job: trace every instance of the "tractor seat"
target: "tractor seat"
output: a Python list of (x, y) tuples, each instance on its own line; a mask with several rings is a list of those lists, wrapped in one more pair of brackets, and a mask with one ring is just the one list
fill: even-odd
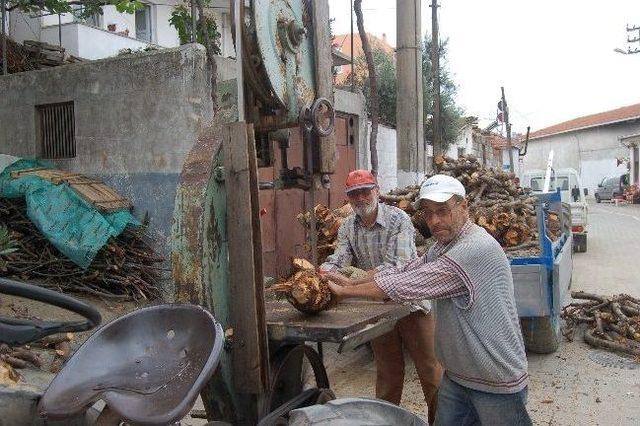
[(40, 400), (39, 413), (50, 420), (61, 420), (80, 413), (101, 399), (126, 422), (148, 424), (170, 424), (178, 421), (187, 414), (204, 386), (217, 367), (223, 345), (224, 338), (222, 328), (208, 311), (194, 305), (159, 305), (138, 310), (117, 319), (101, 328), (83, 344), (54, 379)]

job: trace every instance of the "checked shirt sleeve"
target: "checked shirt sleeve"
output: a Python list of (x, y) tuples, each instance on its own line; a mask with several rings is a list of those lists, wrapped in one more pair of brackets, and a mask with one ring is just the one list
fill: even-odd
[(399, 268), (388, 268), (375, 274), (374, 279), (377, 286), (392, 299), (398, 302), (408, 302), (426, 299), (437, 299), (452, 298), (466, 295), (473, 299), (471, 282), (459, 265), (444, 254), (432, 262), (426, 262), (426, 257), (419, 258)]

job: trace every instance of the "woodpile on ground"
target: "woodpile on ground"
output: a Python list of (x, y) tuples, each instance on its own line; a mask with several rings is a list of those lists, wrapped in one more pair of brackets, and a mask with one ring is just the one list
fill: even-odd
[(4, 228), (8, 229), (8, 241), (3, 242), (4, 250), (0, 247), (0, 276), (20, 281), (28, 282), (66, 293), (82, 293), (97, 296), (105, 299), (128, 300), (154, 299), (161, 294), (157, 285), (160, 274), (162, 258), (155, 254), (151, 246), (147, 243), (143, 225), (140, 229), (128, 228), (116, 238), (112, 238), (98, 253), (88, 269), (82, 269), (59, 252), (40, 232), (26, 215), (26, 206), (24, 200), (0, 198), (0, 229)]
[[(23, 44), (18, 43), (7, 36), (7, 69), (10, 74), (27, 71), (42, 69), (81, 61), (81, 59), (68, 54), (64, 48), (43, 42), (26, 40)], [(0, 65), (2, 60), (2, 43), (0, 43)]]
[(562, 318), (566, 321), (567, 327), (563, 333), (568, 340), (572, 340), (576, 327), (581, 324), (587, 324), (583, 339), (592, 346), (640, 357), (640, 299), (624, 294), (612, 296), (606, 296), (582, 292), (572, 292), (572, 297), (582, 301), (572, 303), (563, 308)]
[[(318, 260), (319, 264), (323, 263), (326, 258), (335, 251), (338, 231), (345, 219), (354, 212), (350, 204), (346, 204), (339, 208), (331, 209), (319, 203), (314, 209), (314, 213), (316, 222), (318, 251)], [(297, 214), (298, 221), (308, 230), (311, 228), (311, 212)]]
[(17, 370), (28, 368), (34, 368), (55, 373), (59, 372), (65, 361), (72, 356), (71, 343), (75, 336), (71, 333), (64, 333), (48, 336), (42, 339), (29, 345), (19, 346), (13, 347), (6, 344), (0, 344), (0, 384), (6, 384), (15, 383), (20, 380), (20, 374)]
[(328, 285), (327, 279), (316, 272), (312, 264), (304, 259), (294, 259), (293, 264), (295, 272), (287, 278), (269, 287), (269, 289), (278, 295), (285, 298), (298, 310), (306, 314), (316, 314), (334, 306), (336, 301), (331, 292)]

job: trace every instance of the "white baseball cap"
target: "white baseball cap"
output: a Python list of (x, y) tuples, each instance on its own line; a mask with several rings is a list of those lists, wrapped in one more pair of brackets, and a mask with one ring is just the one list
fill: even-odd
[(445, 202), (455, 195), (465, 197), (466, 193), (465, 189), (461, 182), (450, 176), (440, 174), (436, 174), (425, 181), (421, 185), (418, 197), (415, 203), (415, 208), (419, 207), (420, 200), (425, 199), (441, 203)]

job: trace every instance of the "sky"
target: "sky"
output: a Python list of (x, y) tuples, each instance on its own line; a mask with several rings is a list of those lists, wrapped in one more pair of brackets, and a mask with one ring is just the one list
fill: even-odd
[[(448, 53), (446, 65), (458, 87), (458, 103), (467, 114), (479, 117), (481, 126), (490, 123), (495, 117), (497, 103), (500, 98), (500, 87), (504, 86), (513, 130), (523, 133), (529, 125), (532, 131), (575, 118), (640, 102), (640, 53), (627, 55), (614, 52), (614, 48), (640, 48), (640, 43), (627, 43), (627, 36), (638, 37), (640, 32), (627, 33), (627, 25), (640, 27), (640, 0), (482, 0), (439, 0), (439, 34), (441, 40), (448, 39)], [(386, 34), (388, 42), (395, 46), (396, 30), (395, 0), (363, 0), (362, 5), (366, 31), (377, 35)], [(350, 33), (350, 0), (329, 0), (334, 34)], [(422, 0), (421, 33), (431, 33), (431, 1)]]

